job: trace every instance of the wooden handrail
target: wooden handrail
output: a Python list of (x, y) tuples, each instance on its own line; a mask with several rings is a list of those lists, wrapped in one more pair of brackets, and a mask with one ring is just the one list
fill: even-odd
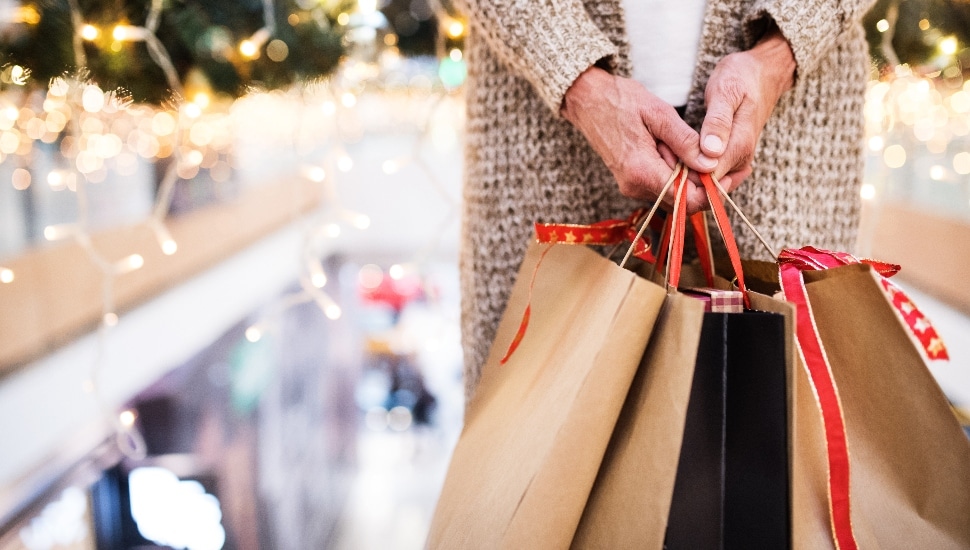
[[(166, 220), (166, 226), (178, 245), (178, 251), (169, 257), (163, 254), (151, 229), (147, 224), (118, 228), (98, 233), (91, 241), (104, 258), (120, 259), (136, 252), (144, 258), (144, 266), (139, 270), (117, 277), (114, 286), (116, 313), (121, 313), (217, 263), (320, 205), (324, 198), (321, 186), (298, 177), (286, 180), (247, 188), (236, 200), (203, 208)], [(3, 263), (17, 274), (13, 283), (0, 284), (0, 375), (8, 374), (19, 367), (96, 328), (102, 316), (102, 274), (76, 242), (68, 241), (33, 249)]]

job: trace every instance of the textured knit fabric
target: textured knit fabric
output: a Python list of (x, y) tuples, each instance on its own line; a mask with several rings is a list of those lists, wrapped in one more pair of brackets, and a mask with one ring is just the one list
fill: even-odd
[[(586, 223), (626, 216), (639, 204), (620, 195), (610, 172), (579, 131), (558, 115), (564, 94), (580, 73), (595, 64), (629, 77), (628, 43), (620, 0), (465, 0), (464, 9), (471, 19), (468, 54), (466, 165), (461, 259), (463, 339), (467, 396), (473, 391), (536, 221)], [(772, 18), (790, 43), (797, 63), (795, 87), (783, 95), (761, 136), (751, 175), (732, 195), (758, 229), (777, 247), (812, 245), (850, 252), (855, 243), (863, 162), (862, 104), (868, 69), (867, 49), (860, 21), (872, 0), (709, 0), (706, 10), (698, 59), (685, 119), (698, 130), (705, 114), (704, 87), (716, 63), (727, 54), (752, 47)], [(750, 232), (734, 224), (744, 257), (767, 257)]]

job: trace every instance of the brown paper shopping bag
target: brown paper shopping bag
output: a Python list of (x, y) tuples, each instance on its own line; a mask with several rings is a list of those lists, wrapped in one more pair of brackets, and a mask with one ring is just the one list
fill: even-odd
[[(840, 418), (824, 416), (819, 405), (825, 399), (802, 360), (797, 373), (793, 433), (793, 542), (797, 548), (833, 548), (835, 538), (841, 548), (907, 548), (970, 549), (970, 443), (926, 365), (926, 358), (941, 350), (931, 328), (913, 304), (870, 265), (857, 263), (802, 273), (813, 325), (835, 384), (848, 459), (848, 495), (831, 495), (839, 492), (828, 452), (833, 448), (828, 428)], [(844, 496), (849, 515), (840, 523), (832, 504)], [(822, 265), (816, 249), (797, 250)], [(835, 258), (845, 260), (847, 255), (835, 254)], [(803, 359), (812, 354), (803, 348)]]
[[(591, 225), (536, 224), (537, 239), (546, 243), (613, 245), (630, 240), (629, 251), (619, 266), (585, 247), (532, 244), (523, 263), (476, 392), (467, 407), (465, 427), (457, 444), (432, 523), (427, 545), (431, 548), (495, 548), (562, 549), (570, 546), (636, 373), (639, 388), (655, 396), (639, 428), (658, 434), (658, 451), (649, 474), (661, 484), (673, 485), (704, 308), (702, 301), (667, 293), (666, 287), (622, 268), (631, 255), (649, 262), (655, 259), (642, 235), (659, 207), (657, 203), (641, 223), (642, 212), (635, 212), (629, 219), (601, 221)], [(677, 196), (682, 197), (688, 174), (679, 164), (664, 187), (663, 195), (678, 180)]]
[(684, 428), (704, 314), (703, 301), (677, 294), (668, 296), (628, 396), (572, 544), (572, 548), (662, 548), (684, 433)]
[[(789, 547), (789, 501), (787, 398), (786, 382), (793, 360), (792, 306), (744, 290), (748, 311), (735, 313), (702, 313), (702, 331), (696, 332), (697, 299), (675, 294), (669, 296), (619, 419), (573, 542), (573, 548), (784, 548)], [(667, 220), (670, 247), (660, 247), (659, 265), (670, 251), (668, 283), (732, 288), (728, 281), (715, 279), (708, 269), (683, 271), (682, 277), (672, 268), (680, 264), (686, 218), (675, 202), (675, 211)], [(731, 232), (721, 232), (733, 261), (741, 264)], [(702, 263), (709, 246), (707, 235), (694, 231)], [(724, 212), (716, 194), (711, 203)], [(669, 332), (688, 330), (687, 334), (672, 337)], [(738, 277), (741, 288), (745, 288), (743, 273)]]
[[(900, 267), (872, 260), (859, 260), (848, 254), (805, 247), (781, 251), (776, 266), (783, 299), (795, 308), (786, 318), (793, 320), (797, 353), (791, 379), (792, 543), (795, 548), (852, 550), (858, 548), (970, 548), (970, 443), (925, 362), (946, 357), (945, 348), (927, 319), (902, 291), (888, 280)], [(707, 190), (714, 187), (738, 210), (713, 177), (700, 175)], [(754, 229), (738, 209), (741, 220)]]
[[(429, 533), (428, 548), (566, 548), (570, 544), (618, 416), (666, 295), (665, 290), (582, 246), (533, 244), (527, 253), (475, 395), (468, 404), (464, 428), (454, 452)], [(527, 332), (505, 364), (501, 363), (507, 349), (521, 334), (523, 311), (531, 311)], [(543, 255), (541, 269), (535, 268)]]

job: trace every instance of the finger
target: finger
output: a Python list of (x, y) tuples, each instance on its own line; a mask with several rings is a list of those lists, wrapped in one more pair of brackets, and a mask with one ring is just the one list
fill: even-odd
[(663, 160), (667, 163), (668, 167), (672, 170), (676, 167), (678, 160), (676, 156), (670, 148), (665, 144), (665, 143), (661, 142), (657, 144), (657, 150)]
[(658, 197), (654, 196), (647, 199), (648, 201), (653, 202), (660, 202), (660, 209), (665, 212), (669, 213), (673, 211), (675, 197), (673, 188), (667, 192), (664, 196)]
[[(753, 102), (745, 100), (735, 113), (733, 123), (732, 131), (724, 153), (718, 160), (718, 167), (713, 172), (716, 177), (720, 178), (732, 172), (740, 172), (746, 169), (750, 170), (760, 132), (760, 127), (756, 121)], [(734, 178), (737, 184), (748, 174), (746, 172), (742, 178)]]
[[(707, 207), (708, 204), (706, 191), (699, 181), (692, 181), (690, 175), (685, 183), (684, 198), (686, 202), (688, 214), (692, 214)], [(673, 185), (664, 196), (660, 198), (665, 210), (670, 211), (673, 209), (676, 195), (676, 185)], [(693, 174), (696, 178), (696, 173)]]
[[(658, 143), (657, 149), (662, 158), (665, 160), (672, 170), (676, 167), (677, 159), (673, 154), (673, 153), (664, 143)], [(700, 177), (698, 172), (694, 170), (688, 170), (688, 180), (696, 185), (700, 185)]]
[(687, 210), (688, 215), (692, 215), (697, 212), (707, 209), (710, 207), (706, 190), (703, 186), (689, 182), (691, 186), (686, 190)]
[(739, 79), (727, 76), (723, 77), (711, 78), (706, 91), (707, 112), (700, 131), (700, 146), (702, 153), (710, 157), (718, 158), (725, 153), (730, 139), (735, 120), (735, 114), (740, 107), (745, 96), (743, 89), (743, 85)]
[(701, 184), (700, 176), (698, 172), (694, 170), (689, 170), (688, 173), (688, 180), (692, 182), (697, 185)]
[[(658, 200), (661, 204), (661, 208), (668, 212), (672, 211), (675, 203), (677, 185), (677, 181), (674, 182), (663, 196), (658, 196), (671, 177), (675, 175), (668, 171), (666, 175), (653, 192), (649, 200)], [(687, 180), (685, 191), (685, 197), (691, 194), (691, 189), (695, 184)], [(682, 175), (678, 174), (676, 176), (679, 180)]]
[(698, 133), (679, 117), (675, 109), (662, 101), (657, 100), (646, 106), (641, 111), (641, 118), (651, 135), (658, 141), (663, 143), (680, 159), (691, 169), (708, 173), (717, 167), (717, 160), (701, 154)]
[(624, 166), (623, 171), (613, 171), (621, 193), (628, 197), (641, 200), (655, 200), (660, 199), (666, 201), (666, 197), (659, 197), (664, 185), (668, 181), (677, 162), (675, 157), (670, 157), (670, 161), (673, 161), (674, 166), (670, 166), (670, 162), (663, 158), (658, 148), (643, 147), (639, 155), (633, 159), (631, 163)]

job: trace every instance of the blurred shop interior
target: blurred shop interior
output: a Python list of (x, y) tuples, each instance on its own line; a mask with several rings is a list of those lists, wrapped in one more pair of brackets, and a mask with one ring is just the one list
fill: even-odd
[[(115, 2), (90, 0), (0, 1), (0, 550), (172, 548), (181, 549), (421, 549), (463, 413), (457, 266), (461, 205), (466, 20), (449, 0), (218, 0)], [(903, 264), (898, 279), (934, 322), (949, 347), (951, 362), (930, 366), (959, 416), (970, 425), (970, 296), (963, 281), (970, 270), (970, 5), (939, 0), (879, 0), (865, 20), (873, 61), (866, 106), (868, 160), (861, 194), (865, 207), (858, 254)]]

